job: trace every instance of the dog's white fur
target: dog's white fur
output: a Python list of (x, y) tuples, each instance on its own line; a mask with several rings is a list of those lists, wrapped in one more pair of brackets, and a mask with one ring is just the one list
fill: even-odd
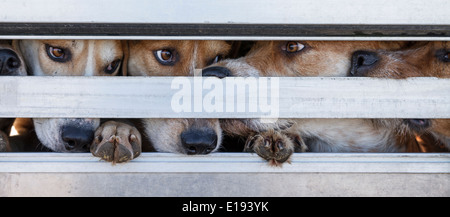
[[(132, 76), (195, 76), (195, 72), (204, 67), (212, 60), (219, 56), (224, 56), (229, 52), (230, 46), (224, 41), (129, 41), (130, 55), (128, 65), (128, 74)], [(187, 150), (183, 147), (182, 142), (180, 137), (181, 133), (190, 129), (200, 130), (211, 129), (217, 134), (217, 146), (211, 151), (214, 152), (218, 150), (222, 141), (222, 131), (218, 119), (141, 119), (142, 130), (154, 150), (161, 152), (168, 152), (186, 154)], [(157, 61), (154, 52), (165, 49), (172, 51), (178, 60), (172, 65), (163, 65)]]
[[(114, 75), (118, 74), (120, 66), (111, 74), (105, 73), (103, 69), (112, 62), (123, 57), (123, 51), (120, 41), (106, 40), (19, 40), (14, 42), (23, 55), (30, 74), (36, 76), (89, 76)], [(61, 137), (61, 130), (63, 126), (71, 124), (76, 126), (79, 125), (94, 130), (100, 126), (100, 119), (83, 119), (61, 118), (34, 118), (33, 120), (36, 133), (41, 143), (48, 148), (57, 152), (71, 152), (64, 147), (64, 142)], [(70, 61), (64, 62), (56, 62), (51, 59), (47, 53), (46, 45), (63, 48), (71, 52), (71, 57)]]

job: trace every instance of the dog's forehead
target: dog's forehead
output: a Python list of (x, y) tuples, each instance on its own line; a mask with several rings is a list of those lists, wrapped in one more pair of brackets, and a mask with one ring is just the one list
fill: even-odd
[(92, 44), (91, 42), (90, 46), (93, 46), (91, 50), (96, 54), (94, 54), (102, 59), (102, 61), (113, 61), (114, 59), (119, 57), (123, 55), (123, 51), (122, 46), (120, 41), (108, 40), (99, 40), (101, 41), (96, 41)]
[(162, 49), (180, 49), (190, 47), (188, 46), (193, 44), (188, 41), (168, 40), (144, 40), (142, 41), (131, 41), (130, 44), (130, 49), (141, 50), (148, 51), (148, 50), (152, 51)]
[(40, 40), (41, 44), (47, 44), (56, 47), (67, 48), (71, 48), (81, 47), (84, 45), (85, 41), (81, 40)]
[(231, 48), (231, 45), (230, 45), (224, 41), (200, 41), (199, 44), (199, 48), (203, 50), (209, 54), (224, 54), (228, 53)]
[(448, 41), (436, 41), (432, 44), (434, 44), (435, 48), (449, 50), (450, 48), (450, 42)]
[(98, 40), (97, 42), (96, 40), (93, 46), (98, 50), (104, 50), (118, 52), (122, 52), (122, 49), (121, 42), (116, 40)]

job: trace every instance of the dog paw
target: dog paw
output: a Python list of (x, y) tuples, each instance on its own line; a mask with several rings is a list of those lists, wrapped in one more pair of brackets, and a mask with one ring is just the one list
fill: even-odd
[(5, 152), (7, 151), (8, 143), (8, 138), (6, 134), (1, 131), (0, 132), (0, 152)]
[(290, 162), (290, 158), (294, 151), (298, 151), (297, 145), (297, 141), (289, 136), (278, 131), (272, 131), (263, 132), (251, 137), (247, 139), (244, 151), (253, 152), (257, 153), (261, 157), (269, 162), (269, 165), (274, 166), (281, 166), (285, 162)]
[(120, 163), (127, 162), (139, 156), (142, 150), (142, 142), (141, 135), (138, 130), (134, 127), (124, 123), (113, 121), (108, 121), (103, 124), (97, 129), (95, 133), (95, 137), (90, 149), (93, 155), (102, 159), (109, 162), (116, 163)]

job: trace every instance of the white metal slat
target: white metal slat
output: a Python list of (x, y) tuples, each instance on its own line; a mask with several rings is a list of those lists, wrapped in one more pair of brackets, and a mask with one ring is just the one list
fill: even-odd
[[(424, 78), (413, 78), (401, 80), (366, 78), (227, 78), (222, 80), (214, 78), (169, 77), (6, 77), (0, 77), (0, 117), (64, 117), (75, 118), (80, 117), (103, 118), (262, 118), (271, 117), (278, 118), (450, 118), (450, 79)], [(227, 85), (232, 84), (242, 87), (253, 82), (256, 86), (248, 87), (247, 93), (241, 92), (232, 85), (235, 91), (231, 91)], [(275, 95), (265, 95), (259, 92), (266, 85)], [(215, 85), (214, 88), (203, 86), (208, 82)], [(243, 95), (244, 101), (238, 97)], [(214, 96), (213, 100), (207, 96)]]
[(34, 23), (38, 22), (81, 23), (179, 23), (184, 24), (188, 23), (199, 24), (211, 23), (234, 24), (360, 24), (369, 25), (373, 24), (392, 25), (397, 24), (416, 25), (449, 25), (448, 10), (450, 6), (450, 2), (445, 0), (399, 0), (395, 1), (387, 0), (374, 1), (370, 0), (342, 0), (338, 1), (330, 0), (284, 0), (280, 1), (264, 0), (251, 0), (247, 1), (233, 0), (219, 0), (215, 1), (203, 0), (195, 0), (191, 1), (175, 0), (168, 5), (157, 1), (150, 1), (130, 0), (125, 2), (118, 0), (106, 0), (96, 1), (94, 5), (90, 0), (71, 1), (67, 0), (44, 0), (38, 1), (16, 0), (0, 0), (0, 18), (1, 22), (17, 22)]
[[(450, 3), (445, 0), (432, 0), (425, 2), (418, 0), (381, 1), (359, 0), (321, 0), (243, 1), (234, 0), (230, 1), (220, 0), (216, 1), (198, 0), (188, 2), (179, 0), (166, 4), (156, 1), (145, 1), (133, 0), (125, 2), (116, 0), (92, 2), (87, 0), (73, 1), (65, 0), (61, 1), (49, 0), (42, 1), (10, 0), (2, 0), (0, 11), (0, 39), (100, 39), (133, 40), (449, 40), (450, 31), (447, 13)], [(108, 5), (107, 11), (104, 5)]]
[(282, 168), (270, 167), (256, 155), (245, 153), (220, 153), (204, 156), (185, 156), (163, 153), (145, 153), (137, 159), (125, 164), (113, 165), (103, 162), (87, 154), (61, 154), (53, 153), (37, 155), (33, 154), (24, 154), (6, 153), (0, 155), (0, 196), (190, 196), (257, 196), (264, 197), (287, 196), (450, 196), (450, 158), (448, 154), (329, 154), (309, 153), (293, 154), (292, 164), (284, 164)]
[(357, 153), (294, 153), (290, 162), (280, 167), (269, 166), (267, 162), (255, 154), (247, 153), (215, 153), (207, 155), (191, 156), (167, 153), (144, 153), (134, 160), (127, 163), (114, 165), (102, 161), (88, 153), (42, 153), (38, 155), (34, 153), (0, 153), (0, 173), (11, 173), (15, 172), (24, 173), (149, 173), (240, 173), (248, 174), (257, 173), (375, 173), (435, 174), (444, 173), (450, 173), (450, 154), (440, 153), (427, 153), (423, 154), (411, 153), (385, 153), (381, 154)]

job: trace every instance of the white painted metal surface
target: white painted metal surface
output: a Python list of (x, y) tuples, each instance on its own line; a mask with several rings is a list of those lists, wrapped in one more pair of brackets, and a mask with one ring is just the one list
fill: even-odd
[(15, 172), (22, 173), (247, 173), (326, 173), (408, 173), (415, 174), (450, 173), (450, 154), (440, 153), (417, 154), (409, 153), (360, 154), (356, 153), (296, 153), (292, 156), (291, 163), (287, 163), (280, 167), (269, 166), (267, 162), (255, 154), (247, 153), (215, 153), (207, 155), (201, 155), (191, 156), (167, 153), (144, 153), (139, 157), (127, 163), (114, 165), (102, 161), (88, 153), (0, 153), (0, 173), (11, 173)]
[(249, 0), (245, 1), (237, 0), (193, 0), (189, 1), (175, 0), (170, 2), (134, 0), (123, 1), (117, 0), (101, 0), (93, 2), (89, 0), (42, 0), (38, 1), (20, 0), (0, 0), (0, 22), (20, 22), (31, 23), (35, 22), (82, 23), (186, 23), (203, 24), (207, 23), (220, 24), (234, 23), (245, 24), (364, 24), (384, 24), (389, 25), (396, 24), (449, 25), (448, 13), (450, 6), (450, 2), (446, 0), (398, 0), (394, 1), (388, 0), (380, 0), (376, 1), (370, 0), (284, 0), (280, 1), (266, 0)]
[(89, 154), (60, 154), (54, 153), (42, 154), (6, 153), (0, 155), (0, 196), (243, 196), (247, 197), (260, 196), (264, 197), (271, 196), (450, 196), (450, 154), (327, 154), (311, 153), (293, 154), (292, 164), (286, 164), (281, 168), (270, 167), (256, 155), (244, 153), (218, 153), (205, 156), (184, 156), (162, 153), (145, 153), (137, 159), (125, 164), (113, 165), (100, 161)]
[[(168, 118), (259, 118), (272, 116), (282, 118), (450, 118), (450, 79), (424, 78), (414, 78), (403, 80), (365, 78), (273, 78), (269, 80), (246, 80), (246, 78), (228, 78), (221, 80), (214, 78), (168, 77), (10, 77), (0, 77), (0, 117), (62, 117), (75, 118), (79, 117), (120, 118), (153, 118), (157, 117)], [(227, 89), (227, 81), (244, 87), (250, 81), (258, 82), (257, 88), (251, 88), (244, 94), (237, 89), (234, 93)], [(223, 99), (217, 98), (215, 103), (223, 102), (216, 108), (209, 97), (213, 91), (219, 91)], [(264, 84), (268, 85), (269, 91), (278, 93), (267, 98), (259, 91)], [(208, 80), (216, 84), (215, 88), (201, 89)], [(185, 101), (179, 101), (180, 94), (187, 96)], [(177, 85), (180, 79), (190, 85)], [(182, 106), (187, 106), (188, 109), (180, 110)], [(243, 94), (244, 100), (237, 99)], [(268, 100), (266, 104), (263, 99)]]

